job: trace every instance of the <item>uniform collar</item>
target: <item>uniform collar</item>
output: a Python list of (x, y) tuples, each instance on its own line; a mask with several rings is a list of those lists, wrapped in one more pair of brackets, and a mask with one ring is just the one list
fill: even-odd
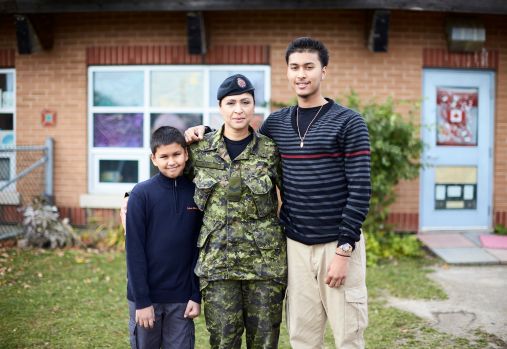
[[(227, 161), (231, 161), (227, 150), (223, 135), (225, 125), (223, 125), (220, 130), (220, 131), (215, 133), (211, 140), (210, 145), (207, 149), (208, 151), (216, 150), (221, 158)], [(250, 125), (248, 130), (252, 133), (253, 137), (252, 141), (247, 145), (245, 149), (235, 160), (244, 160), (249, 158), (250, 154), (257, 154), (259, 146), (259, 136)]]

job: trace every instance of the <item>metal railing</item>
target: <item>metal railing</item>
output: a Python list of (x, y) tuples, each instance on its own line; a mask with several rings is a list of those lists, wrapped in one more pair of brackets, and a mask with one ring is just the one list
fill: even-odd
[(21, 231), (22, 215), (21, 209), (32, 201), (34, 197), (45, 197), (49, 202), (53, 202), (53, 174), (54, 152), (54, 139), (48, 138), (44, 145), (5, 147), (0, 146), (0, 239), (17, 235)]

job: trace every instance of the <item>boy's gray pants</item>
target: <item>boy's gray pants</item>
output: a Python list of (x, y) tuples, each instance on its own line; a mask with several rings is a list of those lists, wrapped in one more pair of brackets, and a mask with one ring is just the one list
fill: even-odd
[(129, 323), (130, 344), (132, 349), (194, 349), (195, 341), (195, 334), (194, 323), (192, 319), (183, 318), (187, 303), (161, 303), (153, 304), (155, 315), (155, 324), (153, 329), (147, 329), (135, 324), (135, 312), (136, 310), (134, 302), (128, 301), (130, 318)]

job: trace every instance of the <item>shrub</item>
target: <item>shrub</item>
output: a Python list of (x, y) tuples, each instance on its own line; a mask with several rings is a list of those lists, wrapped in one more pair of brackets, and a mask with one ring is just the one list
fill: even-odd
[(420, 257), (424, 255), (421, 243), (414, 234), (408, 233), (398, 233), (390, 231), (370, 231), (365, 233), (367, 255), (366, 253), (368, 267), (376, 265), (383, 260), (390, 260), (398, 258), (402, 256), (407, 257)]
[(23, 225), (26, 242), (28, 246), (44, 248), (59, 248), (69, 246), (73, 246), (79, 243), (79, 239), (69, 224), (67, 218), (60, 220), (56, 206), (50, 204), (43, 198), (38, 197), (33, 199), (32, 203), (23, 209)]
[(501, 224), (497, 224), (495, 227), (494, 233), (500, 235), (507, 235), (507, 227), (505, 225)]
[[(396, 200), (395, 189), (396, 185), (402, 180), (408, 180), (416, 178), (422, 165), (420, 161), (420, 156), (423, 149), (423, 143), (419, 135), (419, 128), (414, 121), (414, 113), (420, 108), (417, 102), (396, 102), (390, 97), (384, 103), (370, 102), (363, 106), (356, 92), (351, 92), (346, 98), (348, 107), (358, 111), (364, 118), (368, 126), (371, 146), (371, 176), (372, 194), (369, 213), (363, 225), (367, 242), (367, 256), (368, 264), (372, 265), (383, 259), (391, 259), (403, 256), (416, 257), (422, 255), (421, 245), (416, 236), (404, 234), (394, 233), (393, 228), (387, 224), (389, 206)], [(408, 115), (404, 116), (395, 110), (401, 103), (405, 103), (408, 107)]]
[(97, 248), (101, 250), (109, 250), (107, 249), (121, 250), (125, 250), (125, 236), (123, 227), (119, 224), (111, 222), (108, 224), (99, 224), (94, 227), (88, 228), (80, 232), (80, 237), (83, 245), (89, 248)]
[(396, 109), (401, 103), (388, 98), (384, 103), (371, 102), (363, 106), (356, 92), (352, 92), (346, 97), (348, 107), (358, 111), (364, 118), (368, 126), (371, 146), (371, 171), (372, 195), (369, 214), (364, 226), (366, 231), (390, 230), (386, 223), (389, 211), (389, 207), (395, 200), (395, 187), (402, 180), (414, 179), (418, 176), (421, 165), (419, 159), (424, 146), (419, 136), (419, 129), (413, 121), (414, 111), (418, 109), (418, 104), (406, 102), (410, 108), (408, 117), (403, 117)]

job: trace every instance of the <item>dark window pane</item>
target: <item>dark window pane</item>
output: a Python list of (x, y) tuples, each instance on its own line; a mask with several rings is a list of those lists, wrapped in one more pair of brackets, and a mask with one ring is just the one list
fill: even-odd
[(137, 183), (139, 179), (138, 178), (138, 161), (132, 160), (99, 160), (99, 181), (102, 183)]
[(0, 131), (6, 131), (13, 130), (13, 114), (0, 114)]
[(143, 113), (129, 114), (121, 114), (94, 114), (94, 123), (93, 127), (94, 147), (143, 147)]

